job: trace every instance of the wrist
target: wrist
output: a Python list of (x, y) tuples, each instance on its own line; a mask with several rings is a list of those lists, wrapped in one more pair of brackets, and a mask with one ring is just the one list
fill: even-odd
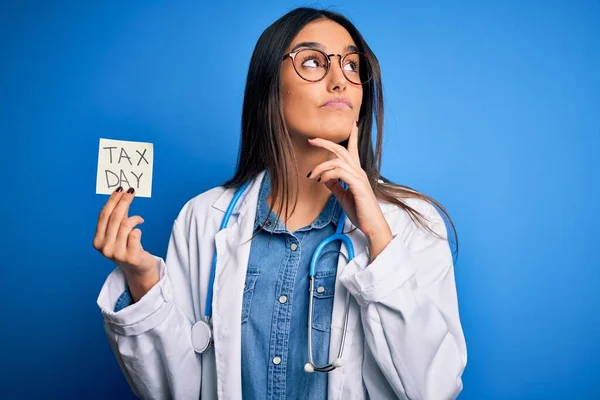
[(377, 230), (375, 234), (369, 235), (367, 236), (368, 242), (368, 247), (370, 259), (369, 260), (369, 264), (384, 250), (391, 241), (393, 237), (392, 233), (389, 227), (386, 222), (385, 226), (378, 230)]
[(125, 273), (127, 283), (133, 302), (134, 303), (138, 302), (148, 291), (158, 283), (160, 279), (157, 270), (152, 270), (142, 274), (137, 274)]

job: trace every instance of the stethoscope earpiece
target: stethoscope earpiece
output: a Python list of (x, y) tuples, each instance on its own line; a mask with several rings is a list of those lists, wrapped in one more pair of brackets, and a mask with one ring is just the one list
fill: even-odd
[(306, 363), (304, 367), (305, 372), (309, 373), (313, 373), (314, 372), (314, 368), (310, 363)]

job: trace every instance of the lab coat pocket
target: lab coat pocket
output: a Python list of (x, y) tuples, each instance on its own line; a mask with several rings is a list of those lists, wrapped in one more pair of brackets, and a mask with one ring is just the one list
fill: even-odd
[(312, 295), (313, 297), (313, 328), (322, 331), (327, 332), (331, 332), (331, 322), (335, 289), (336, 271), (332, 270), (315, 273), (315, 282)]
[(254, 288), (257, 279), (259, 275), (259, 268), (247, 268), (246, 279), (244, 289), (242, 309), (242, 318), (241, 322), (243, 323), (248, 320)]

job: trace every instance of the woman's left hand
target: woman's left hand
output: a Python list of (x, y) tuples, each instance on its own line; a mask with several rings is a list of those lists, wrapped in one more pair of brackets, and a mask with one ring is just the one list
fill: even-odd
[[(319, 138), (312, 138), (308, 140), (311, 145), (321, 147), (335, 154), (337, 157), (317, 165), (310, 173), (309, 178), (323, 183), (337, 198), (351, 222), (359, 228), (368, 239), (371, 252), (371, 259), (375, 258), (387, 245), (392, 240), (392, 234), (388, 224), (379, 206), (378, 201), (372, 189), (367, 175), (361, 166), (358, 149), (358, 125), (353, 122), (348, 143), (348, 149), (334, 142)], [(348, 191), (343, 188), (338, 179), (343, 180), (348, 186)]]

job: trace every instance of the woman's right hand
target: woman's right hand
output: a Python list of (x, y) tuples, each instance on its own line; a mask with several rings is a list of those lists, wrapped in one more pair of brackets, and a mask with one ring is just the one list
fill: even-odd
[(138, 300), (159, 281), (156, 258), (142, 248), (141, 241), (141, 230), (135, 227), (145, 221), (141, 216), (128, 217), (129, 208), (134, 198), (134, 189), (130, 188), (125, 192), (120, 186), (110, 197), (102, 209), (99, 216), (95, 236), (93, 240), (93, 246), (107, 258), (115, 262), (124, 271), (134, 302)]

